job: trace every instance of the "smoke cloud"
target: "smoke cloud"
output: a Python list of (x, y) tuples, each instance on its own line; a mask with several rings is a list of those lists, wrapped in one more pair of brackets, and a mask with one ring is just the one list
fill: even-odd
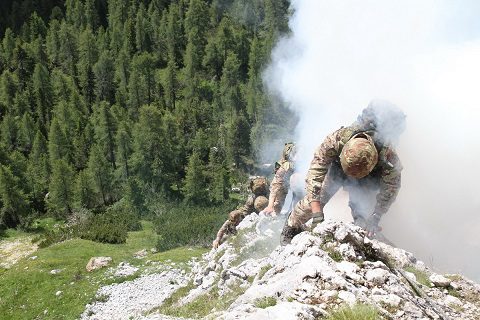
[[(399, 246), (410, 251), (437, 270), (443, 272), (460, 272), (480, 282), (480, 238), (477, 234), (480, 229), (480, 198), (477, 194), (477, 185), (480, 178), (476, 164), (480, 156), (480, 132), (478, 124), (480, 113), (480, 5), (474, 1), (455, 2), (427, 0), (423, 1), (395, 1), (373, 0), (359, 1), (293, 0), (291, 4), (293, 13), (289, 23), (292, 33), (279, 41), (272, 54), (272, 61), (264, 75), (265, 82), (271, 92), (282, 99), (300, 118), (296, 133), (300, 149), (300, 171), (306, 172), (315, 148), (331, 132), (354, 121), (372, 99), (385, 99), (399, 106), (406, 113), (406, 129), (400, 138), (397, 150), (403, 165), (402, 187), (395, 203), (381, 222), (385, 235)], [(350, 219), (346, 193), (339, 192), (325, 209), (326, 218)]]

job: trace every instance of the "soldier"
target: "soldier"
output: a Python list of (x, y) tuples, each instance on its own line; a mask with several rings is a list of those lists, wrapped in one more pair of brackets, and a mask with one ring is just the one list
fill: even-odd
[(236, 228), (244, 218), (247, 215), (253, 212), (259, 213), (261, 211), (268, 205), (268, 182), (265, 176), (255, 176), (250, 178), (249, 189), (251, 193), (248, 197), (246, 203), (239, 208), (229, 213), (229, 217), (218, 231), (216, 238), (213, 242), (211, 247), (216, 248), (223, 242), (225, 236), (236, 233)]
[(275, 163), (275, 169), (274, 174), (275, 174), (270, 186), (270, 193), (268, 205), (262, 212), (267, 215), (275, 216), (280, 213), (285, 201), (289, 188), (289, 184), (290, 178), (295, 171), (294, 164), (296, 153), (296, 147), (294, 143), (290, 142), (285, 144), (284, 149), (282, 153), (282, 157), (279, 161)]
[[(312, 228), (324, 220), (323, 208), (340, 187), (344, 186), (349, 193), (349, 203), (355, 223), (365, 228), (370, 238), (382, 229), (378, 225), (381, 218), (388, 210), (395, 199), (400, 188), (402, 167), (399, 159), (392, 146), (405, 127), (405, 115), (397, 107), (386, 102), (374, 101), (364, 110), (355, 123), (348, 127), (343, 127), (326, 137), (324, 141), (316, 150), (306, 178), (306, 196), (298, 202), (285, 223), (281, 236), (282, 245), (288, 244), (294, 236), (304, 230), (304, 224), (312, 217)], [(363, 193), (354, 190), (375, 190), (377, 194), (374, 211), (365, 217), (360, 205), (366, 199), (358, 198)]]

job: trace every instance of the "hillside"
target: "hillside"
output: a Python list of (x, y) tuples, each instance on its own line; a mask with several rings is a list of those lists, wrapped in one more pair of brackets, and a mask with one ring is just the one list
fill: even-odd
[[(378, 241), (366, 238), (363, 230), (353, 225), (340, 222), (327, 221), (318, 226), (311, 232), (304, 232), (294, 238), (291, 245), (284, 247), (277, 246), (281, 221), (250, 214), (240, 225), (238, 234), (215, 250), (205, 254), (201, 260), (192, 263), (192, 273), (182, 273), (174, 268), (153, 277), (141, 278), (129, 283), (124, 283), (103, 288), (97, 294), (104, 298), (88, 306), (81, 319), (169, 319), (173, 318), (212, 319), (322, 319), (347, 313), (358, 319), (478, 319), (480, 315), (480, 286), (460, 275), (441, 275), (434, 272), (410, 253)], [(144, 294), (153, 288), (156, 294)], [(330, 319), (352, 319), (347, 317)]]

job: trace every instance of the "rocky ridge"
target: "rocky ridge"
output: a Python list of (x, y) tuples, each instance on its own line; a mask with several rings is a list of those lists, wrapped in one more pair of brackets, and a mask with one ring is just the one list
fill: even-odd
[[(245, 218), (239, 226), (237, 235), (231, 238), (217, 249), (205, 254), (202, 260), (194, 263), (190, 274), (175, 274), (176, 286), (157, 287), (163, 297), (143, 307), (141, 312), (128, 311), (133, 318), (152, 319), (173, 319), (161, 314), (163, 301), (179, 287), (190, 283), (191, 290), (173, 303), (179, 309), (206, 297), (214, 291), (220, 300), (227, 297), (232, 303), (224, 310), (212, 310), (205, 319), (320, 319), (342, 306), (360, 304), (373, 306), (383, 319), (480, 319), (480, 286), (460, 275), (440, 275), (431, 270), (409, 252), (366, 237), (364, 230), (352, 224), (332, 221), (325, 221), (310, 232), (304, 232), (294, 237), (291, 244), (284, 247), (278, 246), (279, 232), (284, 221), (259, 216), (253, 213)], [(101, 319), (101, 304), (91, 319)], [(135, 285), (128, 288), (130, 300), (135, 294)], [(160, 312), (147, 312), (147, 308), (154, 309), (155, 303), (160, 307)], [(155, 279), (151, 279), (144, 284), (154, 285)], [(115, 294), (110, 291), (110, 297), (114, 300)]]

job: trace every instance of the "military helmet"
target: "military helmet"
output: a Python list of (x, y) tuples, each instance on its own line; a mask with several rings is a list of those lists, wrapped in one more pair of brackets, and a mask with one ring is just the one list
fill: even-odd
[(268, 192), (268, 183), (266, 177), (262, 176), (255, 176), (250, 178), (250, 183), (249, 187), (252, 192), (257, 196), (262, 195), (266, 195)]
[(342, 168), (346, 175), (355, 178), (362, 178), (368, 175), (374, 168), (378, 161), (378, 152), (371, 137), (368, 134), (360, 133), (353, 136), (344, 146), (340, 155), (340, 161)]
[(234, 210), (229, 213), (229, 220), (234, 223), (238, 223), (241, 220), (242, 216), (242, 211), (238, 210)]
[(295, 144), (292, 142), (288, 142), (287, 144), (286, 142), (282, 153), (282, 158), (285, 160), (293, 160), (297, 150)]
[(254, 203), (255, 212), (259, 213), (261, 211), (267, 207), (268, 205), (268, 199), (264, 196), (259, 196), (255, 198)]

